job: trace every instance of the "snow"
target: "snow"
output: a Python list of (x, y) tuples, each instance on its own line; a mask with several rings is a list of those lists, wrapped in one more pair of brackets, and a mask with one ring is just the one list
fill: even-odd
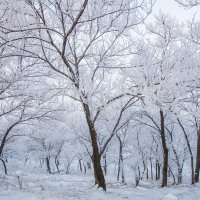
[(174, 195), (170, 193), (168, 193), (168, 194), (164, 196), (164, 200), (178, 200), (178, 198)]
[(107, 190), (106, 192), (101, 189), (96, 188), (93, 184), (93, 176), (83, 175), (69, 175), (63, 174), (59, 175), (33, 174), (23, 174), (22, 179), (23, 184), (22, 189), (17, 189), (19, 188), (17, 184), (15, 175), (0, 176), (0, 199), (3, 200), (121, 200), (125, 199), (130, 200), (193, 200), (199, 200), (200, 194), (200, 183), (193, 186), (187, 185), (174, 186), (170, 186), (166, 188), (162, 188), (153, 186), (149, 181), (149, 185), (139, 186), (135, 188), (133, 185), (124, 185), (111, 181), (107, 180)]

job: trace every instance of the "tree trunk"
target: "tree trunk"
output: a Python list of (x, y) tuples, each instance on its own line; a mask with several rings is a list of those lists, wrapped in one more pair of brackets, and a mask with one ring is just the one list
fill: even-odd
[(7, 174), (7, 169), (5, 161), (1, 158), (0, 159), (1, 163), (2, 162), (4, 168), (4, 172), (6, 176)]
[[(174, 146), (173, 136), (172, 132), (168, 130), (169, 135), (170, 133), (171, 143), (172, 149), (175, 157), (175, 161), (178, 169), (177, 178), (177, 184), (181, 184), (182, 182), (182, 174), (183, 162), (181, 165), (180, 159), (175, 147)], [(169, 178), (171, 173), (170, 170), (170, 166), (169, 168)]]
[(158, 180), (160, 180), (160, 174), (161, 168), (160, 163), (158, 163)]
[(118, 170), (117, 177), (117, 181), (119, 181), (120, 174), (121, 168), (121, 164), (120, 153), (119, 151), (119, 155), (118, 166)]
[(139, 165), (138, 167), (138, 176), (140, 180), (141, 178), (141, 173)]
[(98, 181), (97, 176), (95, 172), (95, 167), (93, 159), (93, 155), (92, 157), (93, 168), (94, 174), (95, 185), (98, 185)]
[(168, 168), (168, 176), (169, 178), (171, 174), (170, 171), (169, 166)]
[(107, 159), (106, 152), (103, 157), (104, 161), (104, 172), (106, 176), (107, 174)]
[(55, 163), (57, 170), (58, 173), (60, 173), (59, 164), (59, 160), (57, 156), (55, 158)]
[(8, 136), (10, 132), (15, 126), (19, 124), (19, 120), (18, 122), (16, 122), (13, 124), (8, 128), (3, 136), (0, 146), (0, 157), (2, 157), (3, 152), (6, 142)]
[(156, 159), (156, 180), (158, 180), (158, 161)]
[(124, 164), (123, 155), (121, 151), (121, 164), (122, 178), (122, 183), (125, 183), (125, 179), (124, 168)]
[(192, 170), (191, 179), (191, 184), (194, 184), (195, 183), (194, 176), (194, 160), (193, 162), (194, 158), (193, 160), (193, 155), (191, 155), (191, 172)]
[(123, 152), (123, 143), (120, 137), (121, 136), (117, 136), (117, 137), (119, 141), (119, 157), (118, 166), (118, 170), (117, 181), (119, 181), (120, 171), (121, 171), (122, 184), (123, 183), (125, 183), (124, 167)]
[(178, 170), (177, 180), (178, 178), (177, 184), (181, 184), (182, 182), (182, 167), (183, 167), (180, 162), (180, 160), (175, 148), (174, 147), (173, 143), (172, 142), (172, 147), (175, 157)]
[(97, 135), (91, 116), (89, 106), (85, 103), (83, 102), (82, 104), (84, 109), (85, 115), (87, 122), (91, 139), (92, 147), (93, 155), (92, 153), (92, 158), (94, 170), (94, 175), (96, 178), (96, 179), (98, 186), (99, 187), (103, 188), (106, 192), (106, 185), (104, 176), (103, 171), (101, 167), (101, 158), (98, 146), (97, 139)]
[(156, 160), (156, 180), (160, 180), (160, 167), (161, 169), (160, 164), (158, 161), (158, 160)]
[(51, 174), (50, 161), (50, 157), (46, 157), (46, 159), (47, 171), (50, 175)]
[(82, 167), (82, 161), (81, 163), (82, 159), (79, 159), (79, 167), (81, 174), (83, 170)]
[(85, 164), (84, 166), (84, 172), (86, 175), (87, 172), (87, 168)]
[(39, 163), (40, 161), (40, 166), (42, 169), (42, 167), (44, 163), (44, 159), (40, 159)]
[(163, 166), (162, 173), (163, 177), (162, 182), (162, 187), (163, 187), (167, 186), (168, 178), (168, 172), (167, 174), (168, 170), (168, 149), (166, 143), (165, 133), (164, 120), (164, 115), (162, 110), (160, 110), (160, 114), (161, 130), (161, 138), (162, 142), (163, 154)]
[(169, 166), (169, 170), (173, 178), (173, 184), (177, 183), (176, 182), (176, 179), (174, 174), (170, 167)]
[(182, 184), (182, 169), (181, 166), (178, 170), (178, 184)]
[(187, 145), (188, 148), (190, 153), (191, 167), (191, 173), (192, 171), (191, 176), (191, 184), (194, 184), (195, 182), (194, 178), (195, 180), (194, 171), (194, 166), (193, 155), (190, 143), (189, 144), (189, 140), (186, 132), (180, 120), (179, 119), (178, 117), (177, 119), (179, 124), (184, 134), (184, 135)]
[(143, 152), (142, 155), (143, 153), (142, 157), (143, 163), (142, 161), (143, 165), (143, 172), (141, 177), (141, 181), (142, 180), (145, 174), (146, 168), (147, 168), (146, 163), (144, 159), (145, 159)]
[[(139, 165), (135, 171), (136, 175), (135, 176), (136, 188), (139, 184), (140, 180), (140, 175), (141, 177), (140, 172), (140, 168)], [(137, 176), (137, 172), (138, 170), (138, 174)]]
[(151, 176), (151, 180), (153, 180), (153, 169), (152, 158), (150, 156), (150, 164)]
[(197, 134), (197, 151), (196, 160), (195, 175), (195, 183), (198, 182), (199, 182), (199, 177), (200, 163), (200, 129), (198, 129)]

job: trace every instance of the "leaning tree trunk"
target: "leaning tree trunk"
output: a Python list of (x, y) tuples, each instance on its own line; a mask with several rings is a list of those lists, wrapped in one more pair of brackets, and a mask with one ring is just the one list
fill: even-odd
[(195, 182), (199, 182), (199, 177), (200, 163), (200, 128), (197, 132), (197, 151), (196, 160), (195, 175)]
[(166, 143), (165, 133), (164, 120), (164, 115), (162, 110), (160, 110), (160, 114), (161, 130), (161, 138), (162, 142), (163, 154), (163, 166), (162, 173), (163, 177), (162, 182), (162, 187), (163, 187), (167, 186), (167, 182), (168, 176), (167, 177), (168, 167), (168, 149)]
[(7, 169), (6, 164), (2, 157), (4, 148), (6, 144), (7, 138), (12, 129), (21, 121), (18, 121), (13, 124), (8, 128), (3, 136), (2, 140), (0, 144), (0, 159), (3, 164), (4, 168), (4, 171), (7, 176)]
[(18, 121), (13, 124), (8, 128), (3, 136), (0, 146), (0, 157), (2, 157), (3, 151), (6, 144), (7, 138), (12, 129), (21, 121)]
[(187, 133), (186, 133), (185, 129), (182, 124), (180, 120), (179, 119), (178, 117), (177, 119), (179, 124), (184, 134), (185, 139), (187, 144), (187, 146), (189, 150), (190, 155), (191, 167), (191, 173), (192, 171), (191, 176), (191, 184), (194, 184), (195, 183), (194, 168), (193, 155), (190, 143), (188, 137)]
[(85, 115), (87, 122), (91, 139), (92, 147), (93, 155), (92, 153), (92, 158), (94, 170), (95, 178), (97, 182), (98, 186), (99, 187), (104, 188), (102, 189), (106, 190), (106, 185), (104, 176), (103, 171), (101, 167), (101, 157), (98, 146), (97, 139), (97, 134), (95, 129), (94, 124), (91, 117), (89, 106), (85, 103), (83, 102), (82, 104), (84, 109)]
[(5, 161), (1, 158), (0, 159), (1, 163), (2, 162), (4, 168), (4, 172), (6, 176), (7, 174), (7, 169)]
[(169, 171), (173, 178), (173, 184), (177, 183), (176, 182), (176, 179), (174, 174), (169, 165)]

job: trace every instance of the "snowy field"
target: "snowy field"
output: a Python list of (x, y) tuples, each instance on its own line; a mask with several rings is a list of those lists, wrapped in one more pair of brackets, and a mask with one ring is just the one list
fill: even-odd
[(197, 184), (194, 186), (187, 185), (173, 186), (165, 188), (161, 188), (151, 185), (147, 183), (143, 183), (143, 185), (136, 188), (132, 185), (122, 185), (113, 181), (107, 180), (107, 192), (105, 192), (100, 189), (96, 189), (93, 183), (93, 179), (91, 176), (69, 175), (43, 175), (39, 174), (25, 175), (20, 174), (20, 180), (22, 180), (22, 189), (19, 189), (19, 184), (16, 175), (0, 176), (0, 200), (121, 200), (125, 199), (130, 200), (193, 200), (200, 200), (200, 184)]

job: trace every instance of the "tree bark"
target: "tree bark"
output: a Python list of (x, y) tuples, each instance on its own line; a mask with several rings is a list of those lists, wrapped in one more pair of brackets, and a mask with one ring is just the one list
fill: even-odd
[[(139, 164), (138, 166), (135, 173), (136, 173), (135, 180), (136, 184), (136, 188), (139, 184), (140, 180), (140, 175), (141, 177), (140, 173), (140, 169)], [(137, 176), (137, 172), (138, 170), (138, 174)]]
[(51, 173), (50, 162), (50, 158), (48, 157), (46, 157), (46, 159), (47, 171), (50, 175)]
[(196, 160), (195, 175), (195, 183), (199, 182), (199, 177), (200, 163), (200, 129), (198, 129), (197, 134), (197, 151)]
[(120, 137), (121, 136), (117, 136), (117, 137), (119, 141), (119, 157), (118, 166), (118, 170), (117, 181), (119, 181), (120, 174), (120, 170), (121, 172), (122, 183), (125, 183), (125, 177), (124, 170), (124, 166), (123, 151), (123, 143)]
[(158, 164), (158, 180), (160, 180), (161, 168), (161, 166), (159, 162)]
[(85, 164), (84, 166), (84, 172), (86, 175), (87, 172), (87, 168)]
[(94, 175), (98, 185), (98, 187), (100, 187), (104, 189), (106, 192), (106, 185), (104, 176), (103, 171), (101, 167), (101, 158), (97, 141), (97, 134), (95, 129), (94, 124), (92, 120), (89, 107), (87, 103), (82, 102), (82, 103), (84, 110), (87, 123), (89, 130), (92, 146), (92, 152), (93, 150), (92, 158), (94, 170)]
[[(182, 172), (183, 164), (181, 164), (180, 159), (174, 146), (173, 141), (173, 137), (172, 132), (167, 131), (170, 133), (171, 141), (172, 149), (175, 157), (175, 161), (178, 169), (177, 178), (177, 184), (181, 184), (182, 182)], [(169, 169), (169, 178), (171, 173), (172, 175), (171, 171), (173, 170), (170, 171), (170, 166)]]
[(55, 163), (57, 170), (58, 173), (60, 173), (59, 164), (59, 160), (57, 156), (55, 158)]
[(158, 161), (156, 159), (156, 180), (158, 180)]
[(125, 183), (125, 179), (124, 168), (124, 163), (122, 151), (121, 152), (121, 157), (120, 155), (121, 159), (121, 164), (122, 178), (122, 183)]
[(98, 185), (98, 181), (97, 176), (95, 172), (95, 166), (93, 158), (93, 155), (92, 157), (92, 161), (94, 174), (95, 185)]
[(4, 172), (6, 176), (7, 174), (7, 169), (5, 161), (1, 158), (0, 159), (1, 163), (2, 162), (4, 168)]
[(117, 177), (117, 181), (119, 181), (119, 179), (121, 168), (120, 170), (121, 166), (121, 161), (119, 157), (118, 164), (118, 170)]
[(181, 166), (178, 170), (178, 184), (181, 184), (182, 182), (182, 170)]
[(83, 170), (82, 167), (82, 161), (81, 163), (82, 159), (79, 159), (79, 167), (81, 174)]
[(175, 184), (176, 183), (176, 179), (174, 174), (169, 165), (169, 171), (171, 174), (173, 178), (173, 184)]
[(168, 170), (168, 150), (166, 142), (165, 132), (164, 119), (164, 115), (162, 110), (160, 110), (160, 114), (161, 130), (161, 138), (162, 142), (163, 154), (163, 164), (162, 175), (163, 175), (162, 179), (163, 177), (162, 182), (162, 187), (163, 187), (167, 186), (168, 178), (168, 172), (167, 174)]
[(191, 173), (192, 171), (191, 176), (191, 184), (194, 184), (195, 183), (194, 168), (193, 153), (192, 152), (191, 145), (190, 145), (188, 137), (184, 127), (183, 126), (180, 120), (179, 119), (178, 117), (177, 119), (179, 124), (184, 134), (184, 135), (187, 145), (188, 148), (190, 153), (191, 167)]
[(19, 121), (16, 122), (9, 127), (6, 131), (1, 142), (0, 147), (0, 157), (2, 157), (3, 152), (6, 142), (8, 136), (11, 130), (18, 124), (19, 124)]
[(107, 174), (107, 159), (106, 152), (103, 157), (104, 161), (104, 172), (106, 176)]
[(150, 156), (150, 164), (151, 176), (151, 180), (153, 180), (153, 169), (152, 158)]

